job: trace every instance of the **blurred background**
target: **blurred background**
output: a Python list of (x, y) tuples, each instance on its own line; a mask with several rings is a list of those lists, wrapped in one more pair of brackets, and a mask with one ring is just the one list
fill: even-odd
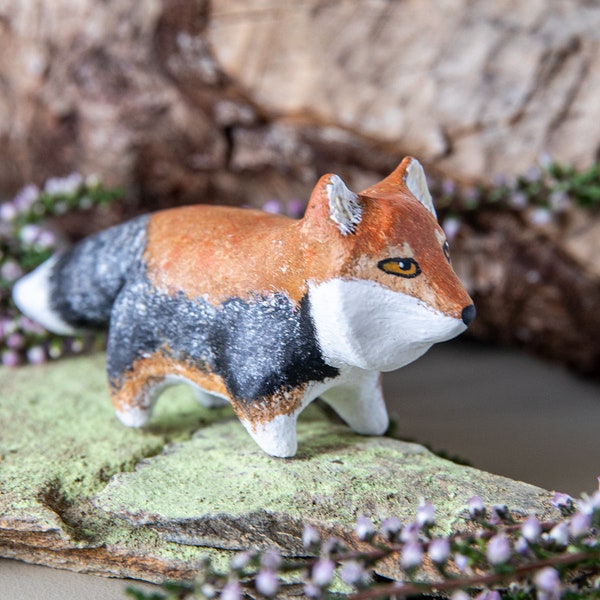
[(5, 366), (41, 362), (86, 349), (96, 341), (53, 339), (17, 314), (8, 297), (12, 281), (63, 245), (142, 212), (195, 202), (254, 206), (299, 217), (319, 175), (335, 171), (357, 192), (389, 173), (405, 155), (415, 155), (425, 166), (442, 223), (451, 241), (453, 264), (474, 298), (479, 314), (466, 340), (443, 345), (417, 363), (385, 378), (386, 392), (399, 435), (463, 457), (477, 467), (573, 494), (596, 488), (600, 454), (600, 274), (600, 5), (591, 1), (447, 0), (282, 1), (274, 0), (53, 0), (5, 0), (0, 6), (0, 343)]

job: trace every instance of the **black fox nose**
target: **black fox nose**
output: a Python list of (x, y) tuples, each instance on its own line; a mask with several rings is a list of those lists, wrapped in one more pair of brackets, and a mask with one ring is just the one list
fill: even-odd
[(463, 308), (461, 315), (463, 321), (468, 327), (474, 319), (476, 315), (476, 310), (474, 305), (470, 305)]

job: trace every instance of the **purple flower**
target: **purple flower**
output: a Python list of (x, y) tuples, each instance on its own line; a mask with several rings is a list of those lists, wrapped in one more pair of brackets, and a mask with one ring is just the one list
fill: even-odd
[(392, 517), (390, 518), (386, 518), (381, 524), (381, 530), (384, 536), (389, 539), (393, 539), (401, 531), (402, 527), (401, 521), (396, 517)]
[(280, 566), (282, 561), (280, 553), (274, 549), (267, 549), (263, 554), (260, 561), (262, 567), (268, 570), (276, 571)]
[(27, 360), (30, 364), (34, 365), (43, 364), (46, 360), (46, 353), (43, 347), (39, 346), (33, 346), (27, 350), (26, 354)]
[(419, 567), (423, 560), (423, 550), (421, 544), (417, 542), (407, 542), (402, 551), (400, 562), (403, 569), (410, 570)]
[(240, 571), (244, 569), (250, 562), (252, 557), (249, 552), (241, 552), (233, 556), (230, 562), (231, 569), (235, 571)]
[(290, 217), (297, 218), (301, 217), (303, 215), (305, 208), (305, 204), (301, 200), (297, 199), (291, 199), (288, 203), (287, 212)]
[(304, 583), (304, 591), (305, 595), (309, 598), (317, 598), (317, 599), (322, 597), (322, 592), (321, 588), (317, 585), (311, 582)]
[(414, 542), (418, 541), (420, 528), (417, 522), (413, 521), (404, 527), (401, 531), (400, 536), (400, 540), (405, 543)]
[(362, 564), (356, 561), (348, 561), (343, 563), (340, 574), (342, 581), (348, 585), (357, 585), (366, 577), (366, 573)]
[(38, 199), (40, 193), (38, 187), (30, 183), (19, 191), (13, 200), (14, 204), (19, 211), (20, 212), (27, 212)]
[(240, 583), (237, 581), (229, 581), (223, 588), (220, 598), (222, 600), (242, 600), (242, 589)]
[(0, 269), (0, 276), (8, 282), (12, 282), (16, 280), (24, 274), (19, 264), (15, 261), (11, 259), (7, 259)]
[(307, 524), (304, 528), (302, 536), (303, 545), (306, 549), (310, 549), (320, 543), (320, 536), (318, 530), (314, 527)]
[(455, 193), (456, 189), (456, 186), (453, 180), (445, 178), (442, 182), (442, 193), (447, 196), (451, 196)]
[(357, 520), (355, 531), (357, 536), (361, 541), (365, 541), (372, 537), (375, 533), (375, 529), (371, 520), (364, 516), (360, 516)]
[(20, 362), (19, 355), (13, 350), (5, 350), (2, 354), (2, 364), (7, 367), (14, 367), (18, 366)]
[(529, 553), (529, 546), (527, 542), (523, 537), (519, 537), (515, 544), (515, 549), (518, 554), (522, 556), (527, 556)]
[(475, 600), (501, 600), (501, 596), (499, 592), (495, 590), (485, 590), (481, 592), (475, 597)]
[(469, 564), (469, 560), (467, 556), (461, 554), (457, 554), (454, 556), (454, 560), (459, 571), (464, 572), (467, 568)]
[(22, 316), (19, 321), (20, 326), (22, 330), (26, 332), (31, 333), (42, 335), (47, 331), (39, 324), (24, 316)]
[(549, 539), (551, 539), (557, 546), (564, 547), (568, 546), (569, 536), (569, 530), (567, 524), (564, 522), (560, 522), (552, 528), (548, 535)]
[(321, 559), (314, 564), (312, 571), (312, 581), (318, 586), (323, 587), (329, 585), (333, 579), (335, 571), (335, 563), (329, 559)]
[(18, 211), (14, 204), (10, 202), (5, 202), (0, 205), (0, 221), (8, 222), (14, 220), (18, 213)]
[(274, 199), (272, 199), (265, 202), (262, 207), (263, 211), (274, 214), (279, 214), (282, 212), (281, 201)]
[(521, 532), (523, 536), (528, 542), (532, 543), (536, 543), (539, 539), (541, 535), (542, 531), (541, 525), (536, 517), (530, 515), (524, 522), (521, 527)]
[[(538, 591), (544, 593), (543, 598), (554, 600), (560, 598), (561, 584), (558, 572), (553, 567), (544, 567), (534, 575), (533, 581)], [(542, 594), (538, 594), (538, 598), (540, 598)]]
[(450, 545), (449, 541), (445, 538), (440, 538), (432, 540), (429, 545), (428, 552), (429, 556), (434, 563), (439, 564), (444, 564), (448, 559), (450, 552)]
[(39, 237), (41, 233), (42, 229), (39, 225), (33, 224), (26, 224), (20, 229), (19, 234), (19, 238), (24, 244), (28, 245), (32, 245), (36, 242)]
[(491, 538), (487, 544), (486, 555), (490, 564), (495, 565), (499, 565), (505, 563), (510, 559), (511, 553), (510, 543), (507, 537), (501, 533)]
[(420, 528), (431, 526), (435, 523), (435, 507), (429, 502), (425, 502), (419, 506), (417, 510), (416, 521)]
[(451, 599), (454, 600), (470, 600), (470, 596), (465, 592), (461, 590), (457, 590), (452, 594)]
[(469, 500), (468, 505), (469, 513), (472, 519), (477, 519), (485, 516), (486, 510), (485, 506), (482, 500), (479, 496), (474, 496)]
[(591, 497), (584, 494), (582, 498), (577, 502), (579, 510), (585, 514), (592, 515), (595, 511), (600, 510), (600, 491), (596, 491)]
[(6, 347), (16, 350), (23, 348), (25, 343), (25, 339), (22, 334), (16, 332), (9, 335), (6, 340)]
[(279, 587), (279, 581), (276, 575), (272, 570), (266, 569), (261, 569), (256, 577), (256, 588), (258, 592), (268, 597), (274, 596), (277, 592)]
[(445, 233), (448, 240), (451, 241), (455, 238), (462, 224), (459, 218), (453, 217), (448, 217), (442, 222), (442, 227)]
[(551, 505), (558, 509), (562, 512), (565, 510), (569, 512), (573, 511), (574, 505), (573, 498), (569, 495), (564, 493), (556, 492), (555, 493), (552, 500), (550, 501)]
[(592, 521), (592, 515), (579, 512), (572, 517), (570, 521), (570, 526), (569, 526), (571, 535), (576, 538), (582, 537), (589, 533)]
[(552, 220), (552, 216), (550, 212), (547, 208), (539, 207), (532, 210), (528, 215), (529, 221), (532, 225), (541, 227), (549, 224)]
[(520, 191), (517, 191), (512, 194), (509, 201), (511, 206), (516, 209), (520, 210), (526, 208), (528, 204), (528, 198), (526, 194)]
[(44, 192), (50, 195), (71, 195), (75, 193), (83, 183), (83, 177), (78, 173), (73, 173), (61, 178), (55, 177), (47, 180), (44, 187)]

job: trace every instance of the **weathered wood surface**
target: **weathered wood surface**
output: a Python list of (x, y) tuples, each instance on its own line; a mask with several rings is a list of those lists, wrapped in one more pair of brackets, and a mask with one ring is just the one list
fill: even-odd
[[(584, 167), (598, 157), (600, 146), (600, 5), (582, 0), (470, 2), (466, 0), (368, 0), (364, 2), (312, 0), (290, 3), (273, 0), (140, 0), (95, 2), (91, 0), (0, 0), (0, 190), (10, 194), (27, 181), (42, 183), (46, 178), (75, 170), (99, 175), (109, 184), (124, 185), (129, 199), (119, 216), (185, 202), (263, 203), (271, 198), (305, 200), (316, 179), (325, 172), (339, 172), (357, 190), (386, 174), (406, 154), (414, 154), (435, 172), (467, 182), (523, 172), (544, 152)], [(482, 214), (471, 220), (456, 243), (457, 267), (468, 276), (480, 310), (473, 332), (487, 339), (511, 341), (567, 362), (588, 373), (600, 373), (597, 304), (600, 253), (589, 251), (597, 247), (598, 214), (583, 227), (586, 243), (576, 242), (581, 231), (564, 223), (549, 232), (530, 231), (526, 220)]]

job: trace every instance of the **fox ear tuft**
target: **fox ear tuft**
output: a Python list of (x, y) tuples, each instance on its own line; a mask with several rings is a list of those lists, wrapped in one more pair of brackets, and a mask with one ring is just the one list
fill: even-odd
[(432, 197), (429, 191), (425, 174), (422, 165), (414, 158), (410, 157), (408, 164), (405, 169), (404, 181), (408, 189), (418, 201), (430, 211), (437, 220), (437, 217)]
[(339, 176), (335, 175), (331, 175), (326, 187), (329, 204), (329, 213), (330, 219), (336, 223), (343, 236), (356, 232), (355, 231), (362, 218), (362, 207), (358, 195), (350, 190)]

